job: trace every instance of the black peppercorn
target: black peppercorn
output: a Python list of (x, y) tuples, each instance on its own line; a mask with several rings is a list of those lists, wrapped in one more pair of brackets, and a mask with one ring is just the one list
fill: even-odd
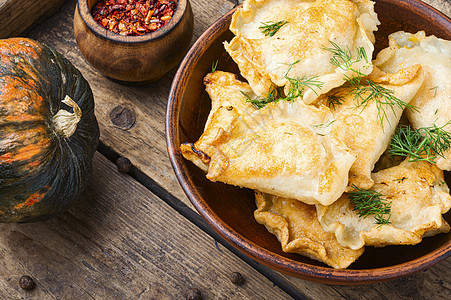
[(231, 272), (230, 278), (231, 282), (235, 284), (240, 285), (244, 283), (244, 279), (242, 275), (238, 272), (233, 272), (232, 274)]
[(118, 167), (119, 172), (128, 173), (131, 169), (132, 165), (130, 160), (128, 158), (124, 157), (119, 157), (116, 161), (117, 169)]
[(202, 298), (200, 290), (196, 288), (192, 288), (188, 290), (186, 294), (186, 300), (201, 300)]
[(32, 290), (35, 286), (35, 284), (33, 280), (30, 276), (22, 276), (19, 280), (19, 285), (22, 289), (27, 290)]

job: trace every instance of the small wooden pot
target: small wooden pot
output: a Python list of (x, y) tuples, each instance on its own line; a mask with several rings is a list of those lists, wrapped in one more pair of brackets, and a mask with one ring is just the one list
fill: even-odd
[(74, 16), (74, 35), (79, 48), (86, 60), (96, 69), (104, 75), (115, 81), (128, 84), (139, 84), (153, 82), (164, 76), (169, 70), (177, 65), (186, 53), (189, 47), (193, 33), (193, 15), (189, 0), (178, 0), (177, 8), (171, 20), (164, 26), (152, 33), (140, 36), (124, 36), (114, 33), (99, 25), (94, 19), (90, 11), (98, 0), (78, 0)]

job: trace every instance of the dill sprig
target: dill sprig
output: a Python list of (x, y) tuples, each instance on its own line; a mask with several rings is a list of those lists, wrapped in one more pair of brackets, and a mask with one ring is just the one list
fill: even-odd
[(212, 63), (211, 73), (215, 72), (217, 68), (218, 62), (220, 60), (217, 60)]
[[(418, 108), (405, 102), (394, 96), (394, 91), (386, 88), (370, 80), (366, 80), (367, 85), (362, 85), (361, 82), (364, 75), (361, 71), (353, 66), (355, 64), (363, 61), (367, 64), (363, 65), (368, 68), (371, 64), (364, 48), (360, 47), (356, 48), (357, 56), (354, 60), (352, 54), (349, 48), (343, 49), (337, 44), (331, 41), (329, 41), (332, 47), (323, 47), (323, 49), (332, 53), (331, 64), (345, 71), (352, 71), (353, 76), (344, 75), (345, 82), (348, 82), (351, 88), (348, 94), (352, 94), (357, 102), (357, 107), (365, 107), (371, 99), (375, 99), (378, 112), (377, 116), (383, 129), (384, 119), (386, 119), (391, 126), (387, 113), (387, 109), (391, 109), (392, 112), (395, 113), (395, 107), (399, 107), (401, 110), (408, 109), (418, 111)], [(341, 104), (342, 99), (332, 96), (328, 96), (328, 101), (329, 107)]]
[(259, 109), (265, 106), (269, 103), (273, 102), (277, 102), (281, 100), (286, 101), (293, 102), (298, 97), (302, 98), (304, 93), (306, 89), (310, 89), (316, 93), (314, 87), (321, 89), (324, 83), (316, 79), (320, 76), (313, 76), (311, 77), (305, 76), (301, 78), (294, 78), (288, 77), (288, 74), (294, 65), (301, 60), (296, 60), (295, 62), (288, 64), (288, 67), (283, 77), (289, 81), (289, 86), (288, 91), (285, 97), (281, 97), (281, 92), (276, 88), (272, 86), (269, 89), (267, 97), (261, 97), (251, 98), (243, 92), (241, 92), (246, 98), (246, 102), (249, 102), (253, 104)]
[(338, 93), (333, 93), (335, 94), (328, 94), (327, 97), (327, 104), (330, 109), (334, 109), (335, 111), (336, 107), (337, 107), (342, 104), (344, 100), (343, 95), (339, 95)]
[(304, 93), (306, 89), (310, 89), (318, 95), (314, 88), (315, 87), (321, 89), (324, 83), (316, 79), (320, 76), (313, 76), (311, 77), (305, 76), (301, 78), (295, 78), (285, 77), (289, 82), (289, 88), (286, 97), (283, 99), (286, 101), (292, 102), (298, 97), (302, 98)]
[(434, 90), (434, 94), (433, 97), (435, 98), (437, 94), (437, 92), (438, 86), (437, 86), (430, 88), (430, 90)]
[(451, 123), (451, 120), (444, 125), (439, 127), (434, 124), (434, 125), (427, 127), (423, 127), (416, 130), (412, 129), (410, 126), (400, 125), (391, 140), (389, 150), (389, 154), (403, 156), (409, 158), (409, 161), (427, 161), (435, 165), (434, 159), (438, 156), (443, 156), (445, 151), (451, 148), (451, 134), (443, 129), (446, 126)]
[(241, 92), (245, 97), (246, 98), (246, 102), (249, 102), (253, 104), (257, 109), (261, 109), (269, 103), (273, 102), (277, 102), (280, 100), (278, 90), (272, 86), (271, 86), (268, 93), (267, 97), (262, 97), (250, 98), (247, 94), (242, 91)]
[(289, 87), (286, 96), (283, 100), (287, 101), (292, 102), (298, 97), (302, 97), (306, 89), (310, 89), (318, 95), (314, 87), (321, 89), (324, 84), (325, 83), (318, 80), (319, 76), (314, 76), (308, 77), (310, 76), (296, 77), (298, 78), (289, 77), (288, 74), (291, 70), (295, 64), (296, 64), (301, 60), (297, 60), (287, 65), (289, 66), (282, 77), (289, 81)]
[(371, 80), (367, 80), (367, 85), (360, 85), (352, 87), (349, 93), (354, 95), (354, 100), (358, 101), (357, 107), (365, 107), (371, 100), (375, 99), (376, 106), (378, 111), (377, 116), (383, 129), (383, 122), (385, 118), (391, 126), (387, 113), (387, 109), (391, 109), (395, 115), (395, 106), (402, 110), (407, 109), (418, 111), (418, 107), (409, 104), (401, 100), (394, 95), (394, 91), (386, 88), (379, 84), (375, 83)]
[(288, 21), (281, 21), (277, 22), (269, 21), (268, 22), (264, 22), (260, 23), (262, 24), (259, 28), (261, 31), (265, 36), (269, 36), (271, 37), (275, 35), (282, 26), (288, 23)]
[(319, 128), (325, 128), (333, 124), (336, 120), (334, 119), (332, 120), (330, 120), (326, 122), (319, 124), (311, 125), (312, 127)]
[(283, 78), (287, 78), (288, 77), (288, 73), (290, 72), (294, 65), (300, 62), (300, 59), (297, 60), (289, 64), (288, 64), (283, 63), (281, 64), (288, 65), (288, 67), (283, 76)]
[(332, 47), (327, 47), (323, 46), (322, 49), (330, 52), (333, 54), (330, 60), (330, 63), (335, 66), (338, 67), (344, 71), (352, 71), (355, 76), (350, 77), (344, 74), (345, 80), (353, 85), (359, 85), (361, 80), (364, 75), (359, 69), (354, 69), (353, 65), (360, 62), (364, 60), (366, 64), (365, 67), (369, 67), (370, 65), (365, 49), (362, 47), (357, 48), (357, 58), (353, 60), (351, 52), (347, 46), (346, 49), (342, 49), (339, 45), (331, 41), (329, 41)]
[(391, 203), (393, 202), (388, 202), (384, 199), (382, 194), (376, 191), (364, 189), (361, 189), (353, 185), (353, 191), (348, 193), (348, 197), (350, 201), (354, 207), (353, 209), (358, 213), (359, 218), (366, 218), (371, 215), (375, 215), (374, 216), (376, 223), (382, 225), (386, 224), (390, 224), (391, 210)]

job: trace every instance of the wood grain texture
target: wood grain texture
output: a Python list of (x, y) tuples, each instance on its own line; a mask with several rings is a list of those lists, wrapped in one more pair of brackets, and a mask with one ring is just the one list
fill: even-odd
[(0, 38), (3, 38), (21, 35), (37, 23), (41, 22), (56, 12), (65, 1), (66, 0), (38, 0), (40, 1), (32, 0), (0, 0)]
[[(113, 164), (97, 153), (95, 157), (93, 175), (89, 186), (76, 203), (69, 211), (47, 222), (28, 224), (0, 224), (0, 299), (32, 298), (37, 299), (183, 299), (185, 291), (194, 286), (200, 290), (205, 299), (249, 299), (253, 298), (284, 299), (290, 298), (271, 282), (221, 246), (134, 180), (130, 176), (118, 173)], [(29, 274), (36, 282), (37, 288), (29, 293), (21, 290), (18, 285), (19, 276)], [(241, 272), (245, 278), (245, 284), (238, 286), (229, 281), (229, 275), (235, 271)]]
[(441, 12), (449, 17), (451, 17), (451, 0), (423, 0), (423, 2), (424, 2), (440, 11)]
[(387, 282), (363, 286), (334, 286), (311, 282), (306, 282), (300, 279), (289, 276), (283, 275), (289, 282), (300, 289), (307, 299), (315, 300), (332, 299), (360, 299), (364, 300), (379, 299), (428, 299), (432, 300), (451, 299), (451, 270), (451, 259), (448, 259), (426, 270), (420, 272), (413, 275)]

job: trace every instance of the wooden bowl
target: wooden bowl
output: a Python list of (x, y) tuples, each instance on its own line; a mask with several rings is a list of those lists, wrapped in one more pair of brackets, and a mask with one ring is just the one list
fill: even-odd
[(87, 61), (96, 69), (104, 75), (114, 80), (124, 83), (148, 83), (158, 80), (179, 63), (189, 48), (193, 32), (193, 15), (189, 0), (178, 0), (177, 8), (171, 20), (164, 26), (154, 32), (140, 36), (123, 36), (114, 33), (101, 26), (95, 21), (90, 12), (97, 0), (78, 0), (74, 16), (74, 35), (81, 52)]
[[(448, 257), (451, 253), (451, 233), (438, 235), (434, 237), (424, 239), (420, 244), (413, 246), (392, 246), (381, 248), (367, 247), (365, 253), (346, 270), (336, 270), (321, 263), (300, 255), (283, 252), (275, 236), (269, 233), (264, 226), (259, 224), (254, 220), (253, 213), (256, 208), (254, 202), (254, 193), (250, 190), (207, 180), (203, 172), (181, 156), (179, 145), (184, 142), (195, 142), (201, 136), (210, 108), (210, 101), (201, 79), (212, 69), (212, 63), (219, 59), (217, 70), (229, 71), (239, 74), (238, 68), (225, 51), (222, 42), (231, 40), (232, 34), (228, 29), (234, 9), (211, 26), (198, 40), (183, 60), (173, 82), (168, 102), (166, 125), (166, 135), (169, 156), (179, 182), (190, 200), (205, 220), (232, 245), (253, 259), (271, 268), (300, 278), (332, 284), (363, 284), (380, 282), (412, 274), (431, 266)], [(387, 35), (398, 30), (403, 30), (415, 33), (420, 30), (425, 30), (427, 34), (451, 40), (451, 20), (436, 10), (417, 0), (398, 1), (394, 0), (376, 0), (375, 9), (382, 24), (376, 33), (377, 44), (375, 53), (388, 46)], [(445, 215), (446, 221), (451, 222), (451, 212)], [(447, 183), (451, 183), (450, 177), (447, 172)]]

